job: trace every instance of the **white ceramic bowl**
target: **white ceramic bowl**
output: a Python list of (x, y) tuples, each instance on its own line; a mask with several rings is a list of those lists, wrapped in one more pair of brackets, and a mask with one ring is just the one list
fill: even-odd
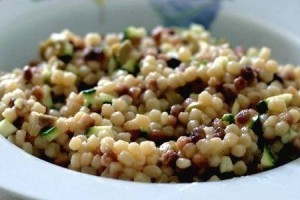
[[(53, 199), (169, 199), (235, 199), (239, 198), (246, 199), (300, 199), (299, 187), (300, 183), (300, 159), (296, 160), (278, 168), (259, 174), (217, 182), (182, 184), (146, 184), (115, 180), (83, 174), (56, 166), (29, 155), (0, 136), (0, 199), (20, 198)], [(0, 62), (1, 70), (8, 71), (16, 67), (21, 67), (28, 61), (37, 57), (38, 43), (47, 37), (51, 33), (67, 28), (82, 35), (87, 32), (97, 31), (102, 33), (120, 31), (128, 25), (145, 26), (149, 29), (163, 22), (162, 14), (158, 15), (152, 4), (147, 1), (129, 0), (109, 0), (101, 7), (91, 0), (53, 1), (44, 0), (36, 1), (23, 1), (21, 5), (17, 0), (10, 1), (0, 1)], [(295, 16), (300, 18), (296, 8), (300, 6), (299, 1), (291, 1), (292, 5), (285, 6), (290, 10), (282, 10), (281, 19), (277, 18), (273, 11), (279, 9), (283, 5), (271, 5), (271, 1), (262, 2), (256, 1), (241, 1), (237, 2), (231, 1), (221, 2), (222, 5), (211, 25), (211, 29), (214, 36), (223, 36), (229, 39), (233, 45), (252, 46), (270, 46), (273, 50), (273, 57), (281, 62), (300, 63), (300, 39), (293, 35), (300, 34), (300, 28), (295, 28), (298, 22), (294, 20)], [(264, 6), (270, 5), (270, 10), (260, 8)], [(261, 5), (256, 10), (255, 5)]]

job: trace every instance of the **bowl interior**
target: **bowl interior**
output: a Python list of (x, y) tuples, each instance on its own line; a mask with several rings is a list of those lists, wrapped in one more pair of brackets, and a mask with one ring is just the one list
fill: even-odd
[(291, 34), (287, 31), (281, 28), (274, 26), (270, 23), (255, 19), (243, 16), (242, 14), (229, 12), (222, 12), (217, 19), (213, 24), (212, 28), (212, 32), (213, 36), (218, 37), (225, 38), (229, 40), (233, 47), (239, 45), (245, 47), (261, 47), (266, 46), (272, 49), (272, 53), (271, 57), (280, 62), (278, 63), (285, 64), (289, 63), (292, 64), (299, 65), (300, 59), (298, 52), (300, 52), (300, 38), (295, 36)]

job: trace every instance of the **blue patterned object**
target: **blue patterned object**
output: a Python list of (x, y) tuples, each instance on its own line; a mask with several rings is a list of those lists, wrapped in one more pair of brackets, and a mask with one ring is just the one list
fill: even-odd
[(220, 0), (150, 0), (151, 3), (162, 18), (165, 26), (187, 26), (191, 24), (191, 23), (195, 23), (202, 24), (205, 28), (209, 28), (220, 8), (221, 4)]

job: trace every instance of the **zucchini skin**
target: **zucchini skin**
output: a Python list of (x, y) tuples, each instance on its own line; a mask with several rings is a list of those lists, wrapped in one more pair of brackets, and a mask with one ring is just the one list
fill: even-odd
[(274, 96), (269, 97), (259, 102), (256, 107), (258, 112), (261, 114), (263, 114), (267, 112), (269, 110), (268, 105), (270, 101), (270, 100), (275, 99), (279, 99), (284, 100), (287, 105), (290, 101), (291, 101), (293, 96), (291, 96), (293, 95), (289, 93), (286, 93), (282, 94)]
[(82, 92), (84, 99), (84, 106), (88, 107), (91, 106), (92, 102), (93, 103), (96, 93), (96, 91), (93, 87), (92, 89), (90, 89), (82, 91)]
[(265, 142), (265, 140), (263, 136), (263, 127), (260, 119), (260, 115), (255, 115), (251, 120), (249, 126), (258, 137), (258, 141), (257, 144), (259, 149), (262, 150), (263, 150)]
[(256, 108), (259, 114), (263, 114), (267, 112), (268, 110), (268, 106), (266, 101), (264, 100), (263, 100), (258, 103)]
[(48, 129), (40, 132), (40, 135), (49, 142), (53, 141), (55, 139), (59, 136), (59, 131), (57, 127), (52, 127)]
[(232, 114), (224, 114), (222, 118), (222, 121), (227, 122), (225, 123), (231, 124), (235, 122), (234, 115)]
[(276, 166), (277, 164), (276, 158), (275, 158), (274, 154), (271, 149), (268, 145), (265, 145), (263, 149), (262, 157), (261, 159), (261, 163), (264, 169), (270, 169)]

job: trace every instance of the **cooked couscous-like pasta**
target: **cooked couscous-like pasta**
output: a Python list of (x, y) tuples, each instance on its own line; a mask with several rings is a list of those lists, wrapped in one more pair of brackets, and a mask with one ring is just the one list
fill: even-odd
[(225, 41), (210, 38), (210, 33), (198, 25), (191, 25), (188, 29), (155, 27), (149, 35), (144, 28), (129, 27), (119, 34), (112, 33), (104, 35), (89, 32), (83, 39), (67, 30), (57, 34), (53, 34), (40, 45), (41, 61), (28, 64), (22, 69), (17, 69), (0, 77), (0, 133), (10, 141), (31, 154), (54, 164), (81, 172), (105, 177), (142, 182), (187, 182), (217, 180), (257, 173), (278, 166), (294, 159), (300, 154), (300, 69), (290, 65), (280, 65), (274, 60), (270, 59), (271, 50), (265, 47), (244, 49), (240, 47), (233, 48)]

